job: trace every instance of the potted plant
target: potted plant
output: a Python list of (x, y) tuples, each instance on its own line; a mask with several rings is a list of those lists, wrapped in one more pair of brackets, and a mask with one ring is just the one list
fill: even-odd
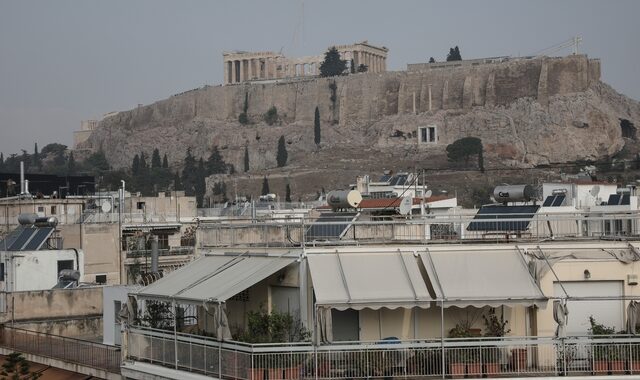
[[(609, 373), (610, 361), (614, 361), (618, 362), (617, 354), (617, 350), (613, 350), (606, 344), (593, 343), (592, 346), (593, 364), (592, 369), (595, 374)], [(615, 333), (615, 329), (596, 322), (592, 315), (589, 319), (590, 326), (589, 331), (592, 336), (596, 339), (612, 335)], [(616, 363), (615, 366), (618, 367), (620, 363)], [(622, 367), (624, 370), (624, 363), (622, 363)]]
[[(466, 366), (469, 358), (469, 356), (466, 348), (449, 348), (447, 351), (447, 360), (451, 377), (455, 379), (464, 378)], [(449, 331), (449, 338), (468, 338), (472, 337), (470, 322), (464, 321), (457, 324), (454, 328)]]
[[(485, 326), (484, 337), (492, 337), (501, 338), (511, 331), (507, 327), (508, 321), (504, 319), (504, 313), (501, 313), (500, 317), (497, 316), (495, 308), (490, 308), (485, 316), (483, 314), (483, 319)], [(501, 349), (497, 346), (488, 346), (483, 357), (484, 361), (484, 373), (487, 375), (494, 375), (501, 372), (501, 367), (500, 363), (501, 359)]]
[(441, 374), (442, 361), (441, 350), (426, 349), (424, 350), (420, 350), (406, 360), (407, 376), (425, 376)]

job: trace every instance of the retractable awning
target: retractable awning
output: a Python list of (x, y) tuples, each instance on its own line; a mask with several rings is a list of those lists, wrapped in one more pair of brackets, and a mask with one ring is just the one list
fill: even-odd
[(222, 302), (261, 281), (297, 260), (297, 256), (288, 256), (222, 255), (206, 255), (169, 274), (161, 279), (137, 292), (138, 296), (142, 298), (159, 299), (176, 299), (186, 303)]
[(536, 305), (544, 308), (548, 299), (544, 296), (541, 290), (532, 277), (522, 256), (515, 248), (508, 250), (444, 250), (438, 251), (428, 250), (420, 254), (429, 278), (438, 299), (445, 301), (444, 307), (454, 306), (461, 307), (471, 306), (476, 307), (510, 305), (523, 305), (527, 306)]
[(312, 253), (306, 254), (313, 283), (313, 287), (316, 298), (316, 305), (340, 310), (351, 309), (378, 308), (418, 307), (427, 308), (434, 299), (430, 296), (418, 266), (418, 258), (411, 252), (392, 251), (371, 253), (361, 252), (336, 252)]

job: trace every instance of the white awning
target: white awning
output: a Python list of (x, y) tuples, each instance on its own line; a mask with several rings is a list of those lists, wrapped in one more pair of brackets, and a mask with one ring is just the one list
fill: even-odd
[(307, 257), (312, 279), (317, 305), (334, 308), (339, 310), (368, 308), (377, 309), (382, 307), (394, 309), (400, 307), (410, 308), (415, 307), (427, 308), (433, 300), (428, 291), (425, 282), (419, 270), (417, 258), (410, 252), (391, 251), (375, 253), (357, 252), (337, 252), (309, 253)]
[(523, 258), (516, 249), (509, 250), (479, 250), (475, 251), (455, 250), (427, 251), (420, 254), (432, 286), (439, 300), (444, 299), (444, 307), (453, 306), (461, 307), (472, 306), (476, 307), (510, 305), (517, 304), (529, 306), (534, 305), (545, 307), (547, 300), (531, 275)]
[(187, 303), (222, 302), (259, 282), (297, 260), (297, 256), (276, 256), (228, 255), (206, 255), (169, 274), (152, 284), (143, 288), (137, 293), (138, 297), (157, 299), (176, 299)]

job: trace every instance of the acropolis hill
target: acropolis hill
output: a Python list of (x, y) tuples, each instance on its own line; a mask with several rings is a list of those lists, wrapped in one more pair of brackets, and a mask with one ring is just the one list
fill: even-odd
[[(404, 168), (426, 166), (432, 157), (441, 156), (446, 146), (462, 136), (481, 137), (485, 151), (485, 160), (490, 166), (530, 167), (540, 164), (602, 158), (616, 154), (624, 145), (621, 119), (640, 126), (640, 103), (618, 93), (600, 80), (600, 61), (580, 54), (561, 58), (502, 59), (409, 65), (407, 71), (360, 73), (330, 78), (308, 77), (266, 80), (206, 87), (179, 94), (153, 104), (118, 113), (102, 120), (84, 146), (94, 149), (103, 148), (113, 167), (130, 166), (134, 155), (142, 151), (149, 155), (156, 146), (169, 157), (169, 162), (178, 168), (190, 146), (196, 157), (207, 157), (213, 145), (219, 146), (224, 159), (242, 172), (245, 145), (250, 154), (250, 174), (261, 174), (276, 167), (276, 149), (279, 136), (285, 136), (289, 158), (286, 168), (274, 170), (291, 175), (307, 170), (317, 174), (325, 169), (331, 179), (341, 176), (339, 170), (374, 168)], [(318, 149), (314, 143), (313, 120), (316, 106), (321, 116), (322, 141)], [(276, 106), (280, 121), (271, 127), (263, 122), (263, 115), (272, 106)], [(237, 118), (242, 111), (246, 95), (250, 125), (241, 125)], [(624, 135), (635, 138), (634, 127)], [(343, 178), (344, 186), (354, 178)]]

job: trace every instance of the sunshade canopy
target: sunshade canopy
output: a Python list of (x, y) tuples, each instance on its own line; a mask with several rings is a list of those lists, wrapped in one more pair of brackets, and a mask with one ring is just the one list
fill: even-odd
[(430, 296), (425, 282), (418, 267), (418, 258), (410, 252), (391, 251), (370, 253), (366, 252), (336, 252), (311, 253), (307, 254), (317, 305), (330, 307), (341, 310), (348, 309), (378, 308), (417, 307), (427, 308), (434, 299)]
[(171, 273), (154, 283), (141, 289), (137, 294), (139, 297), (157, 299), (176, 299), (187, 303), (222, 302), (261, 281), (297, 260), (297, 257), (287, 256), (223, 255), (206, 255)]
[(458, 250), (426, 251), (420, 254), (430, 280), (438, 299), (444, 299), (445, 307), (452, 306), (464, 307), (469, 306), (475, 307), (509, 305), (513, 304), (546, 306), (547, 299), (532, 277), (522, 256), (516, 249), (504, 250)]

